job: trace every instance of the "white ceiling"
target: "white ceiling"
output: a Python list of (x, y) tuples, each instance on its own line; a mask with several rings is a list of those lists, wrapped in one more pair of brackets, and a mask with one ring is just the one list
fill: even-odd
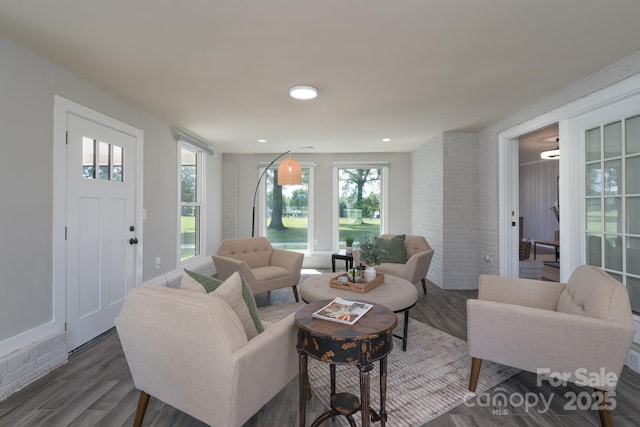
[[(265, 0), (108, 0), (0, 0), (0, 35), (14, 41), (168, 123), (197, 134), (219, 151), (240, 153), (279, 152), (360, 152), (411, 151), (442, 131), (478, 129), (547, 96), (640, 48), (639, 0)], [(313, 84), (320, 90), (315, 101), (295, 101), (288, 97), (288, 87), (298, 84)], [(393, 138), (391, 143), (380, 142), (385, 137)], [(262, 137), (270, 142), (257, 143)]]

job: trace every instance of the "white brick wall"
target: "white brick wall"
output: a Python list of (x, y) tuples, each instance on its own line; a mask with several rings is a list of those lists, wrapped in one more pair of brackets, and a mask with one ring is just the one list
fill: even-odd
[(443, 286), (443, 263), (444, 257), (443, 234), (443, 197), (444, 191), (443, 176), (443, 137), (440, 135), (433, 138), (412, 153), (411, 160), (411, 234), (423, 235), (427, 240), (434, 250), (434, 254), (427, 278), (432, 282), (441, 287)]
[(477, 287), (478, 281), (478, 191), (478, 182), (477, 142), (475, 134), (466, 132), (445, 132), (444, 137), (444, 276), (444, 289), (473, 289)]
[(68, 355), (66, 345), (66, 337), (65, 332), (60, 332), (52, 337), (42, 340), (18, 351), (9, 354), (0, 359), (0, 401), (5, 399), (13, 393), (23, 388), (32, 382), (43, 376), (52, 370), (66, 363), (68, 359)]

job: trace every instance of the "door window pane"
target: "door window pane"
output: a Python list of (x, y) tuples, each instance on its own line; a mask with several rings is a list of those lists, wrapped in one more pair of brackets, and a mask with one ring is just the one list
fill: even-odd
[(617, 236), (605, 235), (605, 268), (620, 271), (622, 271), (622, 249), (623, 251), (622, 242), (622, 236)]
[(640, 156), (636, 156), (634, 157), (628, 157), (626, 160), (626, 194), (640, 194)]
[(622, 190), (622, 160), (613, 160), (611, 161), (605, 161), (605, 170), (604, 177), (605, 185), (604, 189), (605, 195), (614, 195), (621, 194)]
[(114, 181), (123, 182), (123, 148), (114, 144), (112, 147), (113, 160), (112, 163), (112, 180)]
[(622, 220), (623, 222), (622, 207), (622, 198), (617, 197), (615, 198), (609, 197), (604, 199), (604, 207), (605, 221), (604, 223), (605, 233), (623, 233), (623, 227)]
[(602, 216), (601, 211), (601, 198), (596, 198), (592, 199), (586, 199), (586, 224), (588, 232), (602, 232), (601, 226), (602, 222), (601, 220)]
[(626, 120), (625, 123), (626, 153), (627, 155), (640, 153), (640, 116), (636, 116)]
[(586, 131), (585, 136), (585, 158), (587, 162), (601, 159), (601, 148), (600, 127)]
[[(630, 234), (640, 235), (640, 197), (636, 196), (637, 197), (629, 197), (626, 199), (627, 209), (627, 232)], [(640, 259), (638, 263), (640, 264)]]
[(277, 185), (277, 167), (267, 170), (266, 179), (267, 196), (266, 229), (266, 236), (275, 248), (295, 250), (309, 250), (309, 227), (309, 168), (302, 168), (302, 185), (287, 185), (283, 186)]
[(586, 262), (587, 264), (600, 267), (602, 258), (601, 239), (601, 235), (589, 234), (586, 240)]
[(370, 240), (381, 235), (381, 208), (382, 168), (353, 168), (342, 168), (338, 169), (339, 225), (339, 248), (346, 248), (345, 237), (351, 237), (358, 243)]
[(636, 313), (640, 313), (640, 279), (633, 277), (627, 277), (627, 282), (626, 284), (630, 299), (632, 310)]
[(100, 141), (98, 144), (98, 179), (103, 180), (109, 180), (110, 164), (110, 156), (109, 149), (110, 147), (108, 143)]
[(636, 275), (640, 275), (640, 238), (636, 237), (627, 237), (627, 272)]
[(602, 184), (602, 180), (601, 167), (600, 162), (586, 165), (586, 196), (597, 196), (601, 194)]
[(622, 153), (621, 126), (621, 122), (616, 122), (611, 124), (604, 126), (604, 151), (605, 153), (604, 158), (619, 157)]
[(95, 141), (91, 138), (83, 137), (82, 150), (82, 174), (84, 178), (93, 179), (95, 178)]

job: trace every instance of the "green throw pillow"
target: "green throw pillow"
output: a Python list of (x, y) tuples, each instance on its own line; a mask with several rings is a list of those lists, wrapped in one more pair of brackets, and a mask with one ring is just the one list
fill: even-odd
[(254, 296), (249, 286), (241, 275), (243, 290), (242, 288), (243, 299), (244, 299), (250, 314), (257, 329), (258, 333), (261, 333), (265, 330), (260, 318)]
[[(242, 295), (257, 330), (259, 334), (264, 331), (264, 327), (261, 321), (253, 294), (250, 288), (242, 276), (240, 274), (242, 281)], [(207, 276), (191, 271), (185, 269), (185, 272), (202, 285), (208, 293), (215, 291), (224, 281), (213, 277)]]
[(210, 276), (206, 276), (186, 269), (184, 271), (190, 276), (204, 287), (207, 293), (215, 291), (224, 281)]
[(401, 234), (389, 239), (379, 238), (375, 238), (375, 245), (384, 250), (384, 251), (381, 257), (381, 263), (406, 263), (408, 259), (405, 244), (405, 235)]

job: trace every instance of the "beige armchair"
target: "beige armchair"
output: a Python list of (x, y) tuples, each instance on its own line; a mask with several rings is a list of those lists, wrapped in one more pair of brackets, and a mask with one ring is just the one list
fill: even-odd
[[(428, 270), (434, 254), (434, 251), (423, 236), (415, 235), (405, 235), (405, 246), (407, 254), (407, 262), (403, 264), (395, 263), (383, 263), (375, 267), (376, 271), (402, 278), (414, 284), (418, 282), (422, 282), (423, 291), (426, 295), (426, 278)], [(357, 249), (353, 251), (354, 265), (360, 265), (360, 251)], [(389, 239), (397, 236), (392, 234), (382, 234), (381, 238)]]
[[(136, 388), (141, 391), (134, 426), (141, 426), (150, 395), (214, 427), (240, 427), (294, 378), (297, 373), (296, 330), (292, 314), (276, 324), (266, 323), (266, 330), (249, 340), (239, 317), (229, 303), (220, 297), (185, 290), (156, 286), (143, 286), (130, 291), (115, 324)], [(237, 278), (239, 290), (241, 281)]]
[(264, 237), (246, 238), (228, 239), (224, 240), (216, 253), (212, 256), (217, 272), (218, 278), (225, 280), (233, 273), (238, 271), (246, 281), (255, 295), (260, 293), (291, 286), (297, 303), (299, 301), (297, 289), (304, 255), (301, 253), (273, 248), (269, 240)]
[[(527, 371), (557, 378), (557, 374), (565, 375), (568, 382), (583, 385), (585, 373), (593, 373), (600, 377), (603, 371), (611, 380), (596, 384), (596, 392), (606, 399), (607, 392), (614, 391), (635, 333), (627, 290), (623, 285), (598, 268), (586, 265), (578, 267), (566, 284), (543, 281), (480, 275), (478, 300), (467, 300), (468, 344), (472, 362), (469, 390), (475, 391), (482, 360), (488, 360)], [(612, 422), (611, 413), (606, 407), (600, 406), (600, 418), (602, 426), (610, 426)]]

